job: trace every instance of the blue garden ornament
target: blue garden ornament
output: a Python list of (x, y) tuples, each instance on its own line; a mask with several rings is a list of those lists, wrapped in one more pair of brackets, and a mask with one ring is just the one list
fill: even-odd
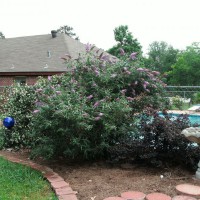
[(3, 124), (6, 128), (10, 129), (14, 126), (15, 122), (15, 121), (13, 117), (6, 117), (5, 119), (4, 117)]

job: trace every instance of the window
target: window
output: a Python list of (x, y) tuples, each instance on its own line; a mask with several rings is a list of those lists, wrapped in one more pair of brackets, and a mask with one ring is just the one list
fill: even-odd
[(24, 76), (18, 76), (20, 77), (15, 77), (15, 83), (17, 83), (21, 85), (25, 85), (26, 83), (26, 77)]

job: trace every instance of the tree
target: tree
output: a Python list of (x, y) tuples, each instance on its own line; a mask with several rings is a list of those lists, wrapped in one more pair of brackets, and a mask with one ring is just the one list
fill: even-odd
[(5, 37), (3, 33), (1, 31), (0, 33), (0, 39), (5, 39)]
[(200, 74), (200, 43), (193, 43), (191, 46), (187, 47), (185, 51), (184, 51), (180, 54), (176, 63), (172, 66), (172, 70), (169, 73), (169, 78), (170, 78), (169, 82), (174, 85), (193, 85), (195, 86), (200, 85), (200, 78), (199, 80)]
[(108, 50), (108, 54), (109, 53), (117, 57), (119, 57), (121, 56), (120, 49), (123, 49), (125, 53), (129, 53), (130, 54), (134, 52), (138, 52), (136, 53), (141, 54), (142, 52), (142, 48), (140, 44), (137, 39), (134, 39), (131, 32), (129, 32), (128, 27), (127, 25), (122, 25), (114, 29), (114, 36), (117, 43), (117, 44)]
[(171, 70), (171, 66), (176, 63), (177, 57), (179, 50), (175, 49), (170, 45), (163, 41), (159, 42), (155, 41), (153, 43), (149, 45), (149, 48), (148, 57), (146, 61), (146, 64), (148, 68), (158, 71), (162, 74), (167, 72)]
[(75, 39), (75, 40), (79, 40), (79, 37), (75, 35), (77, 34), (73, 32), (73, 28), (67, 25), (63, 25), (65, 26), (62, 26), (58, 29), (57, 30), (58, 33), (62, 33), (67, 35)]

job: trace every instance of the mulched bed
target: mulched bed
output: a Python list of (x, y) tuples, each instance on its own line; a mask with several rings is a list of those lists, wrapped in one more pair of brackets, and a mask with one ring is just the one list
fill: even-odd
[[(105, 163), (101, 161), (93, 163), (75, 163), (69, 162), (62, 160), (46, 161), (39, 159), (34, 162), (45, 165), (51, 168), (56, 172), (68, 182), (69, 182), (72, 189), (78, 192), (77, 196), (79, 200), (102, 200), (107, 197), (112, 196), (116, 196), (120, 195), (120, 193), (128, 191), (139, 191), (143, 192), (147, 194), (154, 192), (161, 192), (171, 196), (177, 195), (175, 188), (176, 185), (184, 183), (188, 183), (196, 185), (200, 185), (200, 181), (193, 178), (196, 171), (190, 171), (181, 166), (162, 168), (151, 167), (146, 165), (139, 165), (136, 163), (132, 165), (126, 164), (122, 164), (117, 166)], [(24, 151), (12, 152), (4, 151), (0, 152), (3, 155), (12, 155), (17, 158), (24, 159), (28, 159), (28, 152)]]

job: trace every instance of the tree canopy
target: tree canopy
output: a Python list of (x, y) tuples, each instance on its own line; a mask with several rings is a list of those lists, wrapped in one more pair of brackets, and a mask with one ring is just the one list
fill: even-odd
[(57, 30), (58, 33), (62, 33), (67, 35), (75, 39), (75, 40), (79, 40), (79, 37), (76, 35), (77, 34), (72, 31), (75, 30), (71, 27), (67, 25), (63, 25), (65, 26), (62, 26), (58, 29)]
[(158, 71), (161, 73), (163, 73), (167, 72), (171, 70), (171, 66), (176, 63), (177, 57), (179, 50), (175, 49), (170, 45), (163, 41), (159, 42), (157, 41), (155, 41), (149, 45), (148, 57), (147, 62), (148, 68)]
[(108, 50), (108, 54), (109, 53), (117, 57), (120, 57), (121, 53), (120, 51), (122, 48), (124, 52), (127, 53), (132, 54), (130, 53), (137, 52), (139, 55), (142, 51), (142, 47), (138, 41), (138, 40), (134, 38), (131, 32), (129, 32), (128, 27), (127, 25), (122, 25), (114, 29), (114, 36), (117, 43), (117, 44)]
[(1, 31), (0, 33), (0, 39), (5, 39), (5, 37), (3, 33)]
[(169, 73), (170, 79), (170, 83), (173, 85), (200, 85), (200, 43), (193, 43), (192, 45), (187, 47), (186, 50), (181, 53), (178, 58), (177, 62), (173, 65), (172, 69)]

